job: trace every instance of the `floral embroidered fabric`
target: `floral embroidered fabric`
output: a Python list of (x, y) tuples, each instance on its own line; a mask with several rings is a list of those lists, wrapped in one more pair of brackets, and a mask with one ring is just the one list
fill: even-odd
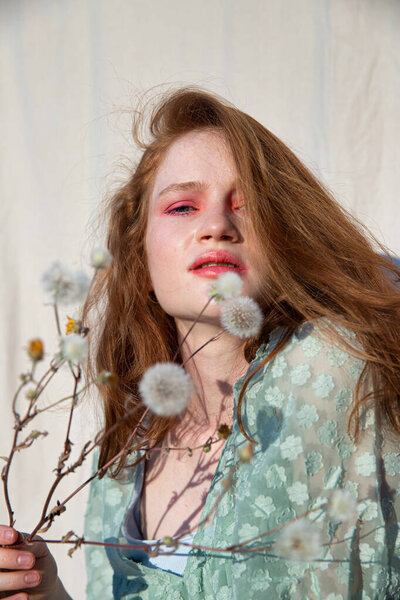
[[(237, 466), (230, 489), (225, 492), (210, 523), (197, 529), (193, 544), (223, 549), (255, 537), (267, 531), (271, 533), (251, 542), (247, 547), (254, 549), (273, 545), (287, 524), (311, 509), (308, 517), (320, 529), (322, 542), (320, 558), (311, 562), (290, 560), (280, 555), (274, 548), (245, 553), (216, 552), (196, 549), (191, 550), (182, 576), (146, 566), (131, 559), (128, 551), (85, 545), (88, 573), (87, 599), (121, 600), (244, 600), (286, 599), (313, 600), (386, 600), (400, 598), (400, 462), (399, 439), (389, 433), (383, 436), (372, 407), (362, 413), (362, 432), (357, 444), (348, 436), (347, 429), (352, 395), (364, 363), (327, 339), (323, 332), (324, 318), (298, 328), (282, 351), (256, 374), (248, 388), (242, 406), (242, 418), (245, 429), (256, 442), (252, 461), (239, 464), (238, 453), (248, 442), (241, 432), (235, 417), (232, 433), (225, 443), (201, 516), (202, 521), (224, 491), (223, 481), (232, 466)], [(137, 467), (128, 471), (123, 482), (107, 478), (92, 481), (86, 514), (85, 539), (125, 543), (124, 526), (138, 484)], [(341, 523), (330, 520), (325, 509), (327, 499), (334, 489), (346, 489), (357, 501), (357, 513), (352, 520)], [(249, 368), (249, 373), (275, 346), (284, 330), (276, 329), (268, 343), (261, 346)], [(242, 383), (243, 377), (234, 386), (234, 416)], [(347, 332), (349, 343), (356, 343), (352, 334)]]

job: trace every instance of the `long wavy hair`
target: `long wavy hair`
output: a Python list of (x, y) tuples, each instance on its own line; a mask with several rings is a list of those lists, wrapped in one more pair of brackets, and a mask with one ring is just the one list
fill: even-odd
[[(85, 306), (82, 317), (85, 323), (90, 325), (91, 350), (87, 376), (92, 378), (103, 369), (117, 374), (118, 382), (115, 386), (99, 386), (104, 412), (104, 431), (123, 420), (118, 429), (101, 442), (99, 466), (103, 466), (122, 449), (146, 410), (138, 392), (138, 384), (146, 369), (155, 362), (170, 361), (177, 351), (177, 334), (174, 321), (159, 305), (151, 288), (144, 243), (150, 191), (158, 168), (167, 150), (180, 135), (196, 130), (211, 129), (223, 134), (236, 164), (240, 191), (246, 201), (247, 213), (268, 271), (268, 279), (261, 288), (265, 318), (261, 333), (247, 342), (244, 349), (246, 360), (251, 361), (259, 344), (266, 341), (274, 327), (285, 326), (286, 332), (278, 345), (261, 363), (259, 369), (281, 350), (299, 324), (320, 317), (332, 339), (366, 362), (355, 390), (348, 427), (356, 438), (359, 434), (360, 412), (363, 405), (374, 399), (388, 428), (400, 434), (400, 287), (400, 271), (386, 255), (388, 250), (365, 228), (333, 199), (330, 193), (281, 140), (254, 119), (215, 94), (191, 85), (164, 94), (155, 106), (134, 115), (133, 138), (143, 153), (129, 178), (107, 202), (106, 215), (109, 224), (107, 246), (114, 259), (109, 268), (100, 272)], [(133, 449), (156, 446), (177, 423), (177, 417), (165, 418), (153, 414), (139, 425)], [(333, 327), (332, 322), (353, 332), (357, 341), (352, 345)], [(241, 405), (250, 377), (244, 383), (239, 399), (237, 418), (243, 434), (251, 441), (241, 422)], [(130, 466), (125, 455), (113, 468), (111, 475), (116, 477), (123, 467)], [(372, 387), (362, 387), (367, 380), (372, 382)], [(146, 129), (149, 139), (145, 140), (143, 134)]]

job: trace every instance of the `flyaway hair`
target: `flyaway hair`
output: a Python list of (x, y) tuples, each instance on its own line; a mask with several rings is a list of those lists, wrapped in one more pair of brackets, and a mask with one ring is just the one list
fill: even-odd
[[(286, 326), (287, 332), (273, 352), (263, 360), (263, 365), (282, 348), (300, 323), (325, 316), (326, 334), (352, 354), (367, 361), (359, 380), (353, 400), (349, 429), (356, 438), (360, 433), (360, 410), (374, 401), (387, 428), (400, 434), (400, 271), (387, 256), (388, 251), (372, 234), (334, 200), (329, 192), (282, 141), (257, 121), (215, 94), (190, 85), (164, 94), (156, 104), (134, 114), (133, 138), (143, 153), (130, 177), (108, 201), (106, 215), (109, 223), (107, 247), (114, 259), (109, 268), (99, 272), (82, 316), (83, 321), (90, 326), (91, 351), (87, 374), (93, 376), (104, 370), (115, 372), (120, 382), (116, 387), (100, 387), (104, 405), (104, 428), (108, 429), (129, 411), (130, 416), (120, 426), (117, 433), (105, 439), (101, 445), (100, 466), (120, 451), (145, 410), (138, 392), (139, 382), (147, 368), (158, 362), (171, 361), (177, 349), (177, 335), (173, 319), (163, 311), (151, 290), (144, 243), (149, 199), (157, 170), (168, 148), (178, 137), (195, 130), (215, 130), (223, 135), (236, 164), (239, 190), (245, 202), (252, 235), (256, 236), (263, 262), (268, 266), (268, 277), (263, 283), (261, 308), (266, 316), (260, 333), (246, 342), (245, 357), (250, 362), (261, 342), (267, 341), (271, 331), (278, 326)], [(158, 444), (177, 423), (176, 417), (165, 418), (153, 414), (139, 426), (135, 447), (150, 447)], [(338, 329), (330, 326), (331, 321), (354, 333), (354, 344), (339, 334)], [(240, 417), (241, 404), (248, 381), (245, 381), (238, 403), (238, 421), (247, 438)], [(361, 393), (367, 380), (373, 383), (374, 395)], [(114, 475), (128, 463), (125, 458), (120, 461)]]

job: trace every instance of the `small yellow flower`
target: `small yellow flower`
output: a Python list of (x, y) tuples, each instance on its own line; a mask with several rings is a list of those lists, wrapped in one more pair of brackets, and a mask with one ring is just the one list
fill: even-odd
[(29, 341), (27, 351), (30, 358), (34, 361), (39, 361), (43, 359), (44, 353), (44, 346), (42, 340), (39, 338), (35, 338)]
[(72, 318), (68, 317), (66, 328), (66, 335), (73, 333), (80, 333), (81, 326), (80, 322)]
[(227, 439), (231, 433), (231, 431), (230, 427), (226, 424), (222, 424), (219, 428), (218, 431), (218, 435), (220, 439)]
[(253, 443), (249, 443), (238, 451), (240, 462), (245, 463), (246, 463), (250, 462), (254, 454), (253, 449)]

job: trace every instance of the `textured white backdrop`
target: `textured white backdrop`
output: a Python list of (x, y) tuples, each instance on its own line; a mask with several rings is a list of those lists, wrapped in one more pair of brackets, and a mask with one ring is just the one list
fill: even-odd
[[(130, 137), (130, 113), (136, 94), (160, 83), (163, 88), (193, 82), (220, 93), (274, 131), (329, 185), (340, 201), (362, 220), (395, 253), (400, 254), (399, 226), (400, 152), (400, 1), (392, 0), (152, 0), (0, 0), (0, 109), (1, 127), (0, 146), (1, 200), (0, 227), (1, 335), (0, 348), (1, 406), (0, 455), (8, 453), (12, 428), (10, 401), (19, 373), (28, 366), (23, 347), (32, 336), (43, 336), (49, 355), (57, 348), (51, 309), (46, 305), (40, 284), (41, 274), (57, 257), (76, 267), (85, 265), (91, 242), (89, 221), (95, 215), (100, 200), (122, 175), (120, 165), (135, 157)], [(58, 411), (39, 424), (54, 433), (16, 459), (10, 486), (19, 529), (27, 530), (34, 525), (62, 443), (66, 414)], [(52, 546), (59, 562), (62, 579), (74, 600), (83, 600), (85, 582), (83, 552), (77, 552), (72, 560), (66, 557), (66, 549)], [(73, 501), (50, 535), (56, 537), (72, 529), (81, 534), (85, 500), (84, 494)], [(73, 430), (75, 449), (96, 428), (94, 401), (82, 407)], [(67, 482), (56, 498), (63, 498), (84, 475), (83, 471)], [(48, 400), (70, 390), (68, 379), (64, 377)], [(6, 522), (4, 503), (0, 500), (0, 522)]]

